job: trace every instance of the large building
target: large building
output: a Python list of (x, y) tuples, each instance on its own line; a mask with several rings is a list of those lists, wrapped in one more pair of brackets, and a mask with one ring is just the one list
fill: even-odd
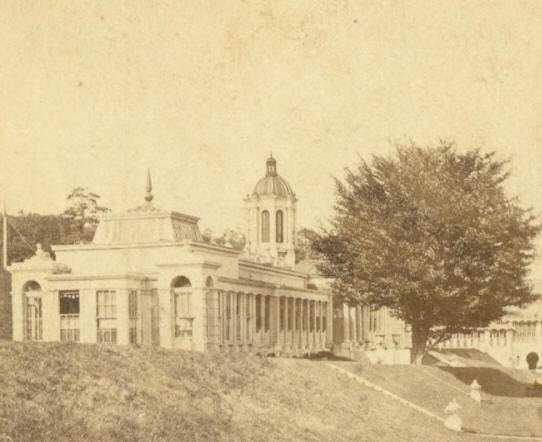
[[(152, 186), (148, 175), (145, 203), (127, 212), (108, 214), (102, 217), (92, 242), (88, 244), (54, 246), (55, 260), (39, 247), (35, 255), (22, 263), (13, 263), (8, 269), (12, 276), (11, 307), (14, 340), (23, 340), (149, 345), (193, 350), (248, 351), (266, 354), (302, 354), (327, 350), (352, 358), (361, 350), (375, 363), (408, 363), (410, 359), (410, 335), (408, 327), (385, 309), (374, 310), (366, 306), (349, 306), (330, 292), (330, 280), (318, 273), (316, 262), (310, 259), (297, 263), (295, 259), (297, 198), (290, 185), (277, 172), (277, 161), (271, 157), (266, 162), (265, 175), (245, 199), (246, 229), (246, 246), (243, 252), (203, 241), (196, 217), (157, 208), (153, 203)], [(474, 348), (485, 352), (505, 365), (527, 367), (526, 356), (530, 353), (542, 354), (542, 301), (524, 310), (511, 310), (508, 316), (486, 328), (455, 336), (440, 347), (449, 348)]]
[(13, 263), (8, 269), (12, 276), (12, 303), (13, 339), (22, 340), (152, 345), (161, 347), (199, 350), (252, 351), (261, 353), (298, 354), (329, 349), (333, 343), (332, 322), (332, 297), (330, 291), (311, 289), (310, 275), (295, 270), (294, 245), (295, 241), (296, 197), (288, 183), (277, 174), (276, 161), (269, 157), (266, 166), (266, 173), (245, 201), (248, 226), (248, 243), (246, 253), (202, 241), (197, 217), (156, 208), (149, 175), (144, 204), (126, 212), (102, 216), (91, 244), (54, 245), (55, 260), (39, 247), (35, 255), (21, 263)]

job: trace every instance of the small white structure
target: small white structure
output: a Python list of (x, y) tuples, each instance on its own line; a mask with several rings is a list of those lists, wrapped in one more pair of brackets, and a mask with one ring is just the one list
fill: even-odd
[(450, 430), (458, 432), (462, 430), (462, 421), (458, 413), (460, 407), (455, 398), (451, 401), (450, 401), (444, 410), (447, 416), (445, 420), (444, 425)]
[(478, 403), (481, 403), (481, 394), (480, 389), (481, 391), (481, 386), (477, 381), (475, 378), (472, 383), (470, 385), (470, 390), (471, 388), (470, 395), (471, 399)]
[(247, 201), (250, 229), (249, 250), (272, 256), (270, 262), (253, 259), (251, 253), (244, 257), (236, 250), (207, 243), (202, 240), (197, 217), (165, 210), (154, 207), (150, 174), (147, 178), (147, 191), (144, 204), (126, 212), (106, 214), (100, 222), (91, 244), (53, 246), (56, 261), (39, 247), (35, 255), (22, 263), (14, 263), (7, 269), (12, 275), (12, 316), (14, 340), (50, 341), (147, 345), (203, 351), (209, 350), (296, 354), (321, 351), (332, 346), (332, 299), (330, 291), (309, 289), (311, 276), (294, 270), (295, 195), (276, 173), (276, 160), (267, 160), (267, 174)]

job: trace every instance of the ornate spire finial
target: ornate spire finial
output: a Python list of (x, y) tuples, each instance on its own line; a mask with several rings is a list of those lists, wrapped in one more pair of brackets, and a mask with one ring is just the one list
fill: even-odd
[(152, 191), (152, 186), (150, 170), (149, 168), (147, 171), (146, 191), (145, 199), (147, 202), (151, 202), (153, 198)]
[(274, 176), (277, 174), (276, 169), (276, 160), (272, 157), (272, 153), (271, 156), (267, 159), (266, 164), (266, 175), (269, 176)]

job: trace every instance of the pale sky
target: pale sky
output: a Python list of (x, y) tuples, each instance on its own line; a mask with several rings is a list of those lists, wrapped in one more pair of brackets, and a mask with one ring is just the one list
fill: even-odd
[(542, 25), (542, 1), (316, 1), (118, 1), (0, 1), (0, 147), (1, 157), (0, 196), (6, 199), (9, 212), (61, 213), (69, 190), (81, 184), (102, 195), (102, 204), (119, 211), (142, 203), (146, 168), (151, 168), (156, 206), (200, 216), (202, 229), (210, 226), (215, 232), (242, 225), (242, 199), (264, 173), (264, 163), (271, 150), (278, 162), (278, 171), (291, 185), (299, 197), (298, 226), (313, 226), (330, 216), (333, 199), (332, 175), (342, 176), (344, 166), (353, 166), (359, 157), (389, 151), (392, 143), (412, 139), (422, 144), (435, 143), (441, 138), (456, 141), (461, 148), (479, 147), (513, 160), (509, 191), (542, 214)]

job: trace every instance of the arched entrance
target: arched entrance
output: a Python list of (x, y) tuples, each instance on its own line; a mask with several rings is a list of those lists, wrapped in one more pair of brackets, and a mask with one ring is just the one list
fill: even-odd
[(526, 361), (530, 370), (535, 370), (537, 367), (539, 359), (539, 357), (538, 353), (534, 352), (530, 352), (526, 357)]
[(27, 281), (23, 286), (23, 290), (25, 317), (26, 322), (25, 325), (25, 340), (38, 341), (42, 340), (42, 293), (41, 286), (35, 281)]
[(184, 276), (177, 276), (172, 280), (171, 287), (171, 291), (173, 303), (174, 329), (174, 347), (184, 349), (192, 349), (193, 335), (193, 324), (194, 318), (192, 312), (192, 289), (190, 280)]

